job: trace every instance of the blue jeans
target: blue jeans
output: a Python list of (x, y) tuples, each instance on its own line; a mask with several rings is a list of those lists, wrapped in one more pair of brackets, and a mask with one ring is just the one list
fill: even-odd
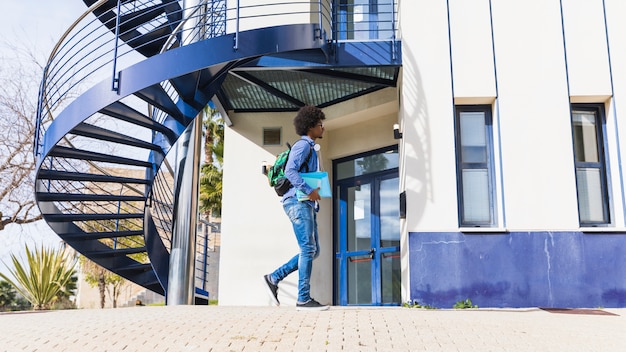
[(283, 203), (283, 207), (285, 211), (292, 223), (295, 235), (300, 249), (300, 253), (296, 255), (286, 263), (280, 267), (269, 276), (275, 285), (291, 273), (298, 270), (299, 274), (298, 287), (298, 303), (306, 303), (311, 299), (310, 294), (310, 280), (313, 260), (319, 256), (320, 249), (319, 244), (315, 210), (306, 202), (300, 202), (294, 197), (286, 199)]

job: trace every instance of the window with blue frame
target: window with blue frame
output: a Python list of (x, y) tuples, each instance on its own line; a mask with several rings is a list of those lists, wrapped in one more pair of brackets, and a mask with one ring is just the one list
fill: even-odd
[(459, 221), (461, 227), (473, 227), (480, 226), (491, 227), (496, 225), (495, 212), (494, 171), (491, 105), (455, 105), (457, 161), (457, 180), (459, 200)]
[(606, 169), (607, 171), (604, 143), (604, 109), (602, 104), (572, 104), (572, 128), (574, 148), (576, 182), (577, 190), (580, 226), (589, 226), (605, 224), (610, 224), (609, 204)]

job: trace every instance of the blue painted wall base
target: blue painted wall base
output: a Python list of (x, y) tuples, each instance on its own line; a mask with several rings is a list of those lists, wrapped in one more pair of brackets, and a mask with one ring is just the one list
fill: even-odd
[(626, 233), (537, 232), (518, 232), (490, 234), (436, 232), (423, 233), (411, 232), (409, 236), (410, 298), (420, 304), (443, 308), (452, 308), (455, 303), (468, 298), (479, 307), (555, 307), (569, 308), (626, 307)]

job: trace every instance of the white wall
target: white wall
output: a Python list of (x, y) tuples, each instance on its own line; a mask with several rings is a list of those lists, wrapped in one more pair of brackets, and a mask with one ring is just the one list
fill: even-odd
[(587, 101), (597, 102), (600, 96), (600, 101), (604, 101), (611, 95), (610, 72), (608, 62), (608, 54), (602, 0), (563, 0), (563, 16), (565, 32), (565, 41), (567, 57), (567, 64), (570, 92), (573, 100), (590, 97)]
[(620, 63), (626, 59), (626, 46), (620, 38), (625, 29), (621, 19), (626, 12), (626, 5), (616, 0), (606, 1), (615, 100), (611, 100), (611, 79), (602, 0), (582, 1), (564, 0), (562, 9), (559, 1), (532, 0), (521, 2), (478, 0), (451, 0), (447, 2), (422, 0), (400, 3), (403, 62), (401, 118), (404, 132), (401, 151), (403, 186), (407, 191), (407, 231), (458, 231), (453, 104), (492, 104), (493, 110), (499, 221), (499, 228), (509, 230), (570, 230), (579, 228), (570, 116), (570, 102), (606, 103), (608, 149), (615, 226), (621, 229), (624, 225), (622, 187), (621, 151), (618, 137), (623, 134), (623, 119), (619, 116), (621, 98), (626, 90), (626, 72)]
[(625, 142), (619, 141), (626, 141), (626, 65), (621, 64), (626, 62), (626, 43), (623, 39), (623, 34), (626, 30), (623, 19), (626, 14), (626, 2), (619, 0), (605, 0), (606, 12), (606, 23), (608, 30), (608, 40), (610, 48), (610, 55), (613, 91), (614, 96), (610, 104), (606, 106), (607, 118), (607, 135), (612, 137), (609, 141), (612, 189), (613, 196), (612, 201), (616, 227), (624, 227), (625, 222), (624, 215), (624, 180), (623, 171)]
[[(222, 221), (222, 243), (220, 257), (219, 305), (270, 305), (263, 277), (298, 253), (298, 247), (290, 223), (282, 208), (279, 198), (269, 186), (266, 177), (260, 173), (263, 160), (272, 163), (284, 146), (262, 147), (262, 127), (283, 127), (283, 140), (291, 143), (299, 138), (294, 132), (292, 120), (296, 113), (265, 113), (229, 115), (234, 125), (226, 129), (225, 142)], [(397, 94), (395, 89), (388, 89), (324, 109), (326, 115), (324, 139), (319, 139), (324, 169), (330, 173), (333, 159), (395, 144), (391, 127), (397, 120)], [(312, 296), (322, 303), (331, 304), (333, 295), (333, 264), (334, 260), (332, 230), (332, 205), (330, 199), (323, 199), (318, 216), (318, 227), (321, 250), (320, 257), (314, 261), (311, 285)], [(280, 284), (279, 298), (283, 306), (295, 306), (297, 295), (297, 271)]]
[(494, 59), (493, 55), (489, 7), (489, 0), (450, 0), (450, 37), (452, 56), (452, 67), (455, 99), (457, 104), (478, 104), (491, 103), (496, 96)]
[(405, 178), (404, 183), (407, 199), (407, 214), (406, 225), (408, 231), (425, 230), (451, 230), (457, 228), (457, 210), (455, 169), (453, 101), (451, 78), (446, 2), (434, 0), (430, 1), (408, 1), (400, 2), (400, 12), (403, 64), (401, 95), (401, 127), (403, 134), (401, 157), (404, 161), (400, 172)]
[[(223, 178), (222, 233), (222, 243), (220, 263), (219, 305), (267, 305), (271, 303), (265, 292), (263, 275), (270, 272), (297, 253), (298, 247), (292, 233), (291, 225), (283, 211), (280, 199), (269, 186), (267, 179), (261, 172), (262, 161), (272, 162), (274, 158), (284, 147), (275, 147), (261, 148), (263, 126), (272, 127), (283, 126), (284, 140), (292, 142), (298, 138), (288, 124), (293, 114), (267, 114), (229, 116), (235, 125), (225, 130), (225, 144)], [(293, 275), (282, 286), (294, 286), (298, 282)], [(280, 299), (287, 302), (295, 296), (285, 297), (283, 289)]]
[(512, 230), (535, 229), (570, 229), (577, 226), (578, 219), (567, 84), (559, 1), (533, 0), (515, 4), (499, 2), (493, 5), (494, 38), (499, 101), (498, 117), (501, 129), (502, 162), (506, 218), (506, 228)]

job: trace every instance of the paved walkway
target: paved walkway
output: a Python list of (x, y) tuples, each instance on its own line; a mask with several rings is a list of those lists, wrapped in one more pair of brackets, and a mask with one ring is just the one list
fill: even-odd
[(626, 309), (611, 309), (586, 311), (582, 314), (569, 314), (549, 312), (538, 309), (516, 309), (428, 310), (397, 307), (368, 308), (336, 307), (320, 312), (298, 312), (292, 307), (239, 307), (193, 306), (147, 307), (7, 313), (0, 314), (0, 351), (286, 351), (544, 351), (626, 351)]

